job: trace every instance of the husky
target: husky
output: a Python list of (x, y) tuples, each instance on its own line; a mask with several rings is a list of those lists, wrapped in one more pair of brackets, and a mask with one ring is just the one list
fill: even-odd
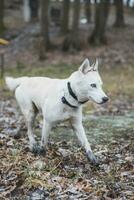
[[(78, 70), (72, 73), (69, 78), (65, 79), (54, 79), (46, 77), (22, 77), (18, 78), (6, 77), (5, 80), (8, 87), (11, 91), (14, 91), (16, 99), (25, 118), (27, 129), (28, 139), (29, 137), (30, 150), (35, 153), (45, 153), (49, 134), (52, 127), (58, 123), (65, 120), (69, 120), (78, 138), (85, 150), (88, 158), (93, 165), (98, 165), (98, 160), (95, 156), (92, 151), (84, 130), (82, 123), (82, 105), (91, 100), (98, 104), (102, 104), (108, 102), (108, 97), (105, 93), (102, 88), (102, 81), (98, 71), (98, 60), (96, 59), (95, 63), (91, 65), (89, 59), (86, 58), (81, 65)], [(37, 145), (36, 141), (34, 137), (33, 130), (34, 121), (37, 113), (37, 111), (42, 111), (43, 119), (43, 123), (41, 139), (40, 145)]]

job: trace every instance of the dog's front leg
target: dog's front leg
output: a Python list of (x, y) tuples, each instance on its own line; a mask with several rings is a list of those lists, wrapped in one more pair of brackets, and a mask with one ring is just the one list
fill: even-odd
[(45, 154), (46, 148), (48, 141), (49, 134), (51, 129), (51, 123), (47, 122), (44, 118), (43, 123), (42, 133), (41, 140), (41, 148), (40, 152), (41, 154)]
[(78, 138), (84, 148), (85, 148), (88, 159), (90, 160), (92, 164), (97, 165), (98, 165), (98, 161), (94, 155), (92, 151), (89, 143), (86, 136), (82, 123), (82, 120), (78, 118), (76, 118), (72, 120), (72, 124), (74, 131), (75, 131)]

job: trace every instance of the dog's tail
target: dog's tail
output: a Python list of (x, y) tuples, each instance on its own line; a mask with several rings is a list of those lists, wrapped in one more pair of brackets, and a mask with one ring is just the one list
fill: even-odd
[(9, 90), (14, 91), (15, 91), (15, 90), (21, 83), (27, 79), (29, 78), (27, 77), (16, 78), (10, 77), (5, 77), (5, 80), (6, 84), (9, 89)]

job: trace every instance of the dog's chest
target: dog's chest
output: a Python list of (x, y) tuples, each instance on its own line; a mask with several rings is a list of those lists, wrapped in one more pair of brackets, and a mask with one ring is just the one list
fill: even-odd
[(61, 112), (60, 120), (63, 121), (61, 120), (65, 121), (63, 120), (69, 120), (67, 119), (71, 118), (72, 113), (71, 112), (70, 113), (68, 109), (64, 108), (63, 108)]
[(56, 121), (58, 122), (67, 120), (70, 118), (71, 118), (71, 113), (65, 108), (57, 110), (57, 113), (55, 113), (55, 118), (54, 116), (55, 120)]
[(47, 115), (45, 115), (49, 121), (56, 123), (62, 122), (63, 121), (68, 120), (74, 115), (74, 111), (71, 110), (73, 109), (68, 109), (68, 106), (67, 108), (63, 106), (59, 107), (56, 107), (52, 109), (51, 108), (51, 112), (50, 109), (48, 113), (48, 108), (46, 114)]

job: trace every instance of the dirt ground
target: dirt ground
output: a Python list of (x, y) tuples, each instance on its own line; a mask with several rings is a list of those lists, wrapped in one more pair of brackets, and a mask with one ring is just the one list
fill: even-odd
[[(107, 31), (108, 43), (106, 46), (98, 47), (86, 46), (83, 51), (75, 53), (63, 53), (60, 49), (60, 44), (64, 38), (58, 35), (58, 31), (54, 34), (54, 27), (51, 27), (51, 36), (54, 43), (58, 45), (54, 50), (47, 53), (47, 59), (44, 61), (38, 61), (38, 44), (39, 24), (34, 24), (17, 26), (22, 19), (18, 18), (16, 24), (12, 23), (10, 28), (6, 33), (11, 40), (9, 45), (5, 49), (5, 74), (17, 77), (22, 75), (37, 76), (46, 76), (63, 78), (69, 76), (70, 73), (77, 69), (85, 57), (93, 58), (98, 57), (100, 61), (100, 70), (104, 84), (104, 88), (110, 98), (110, 102), (101, 107), (90, 102), (85, 105), (83, 109), (83, 123), (89, 140), (95, 154), (99, 158), (100, 162), (99, 167), (93, 167), (87, 159), (84, 151), (81, 147), (69, 124), (63, 123), (55, 127), (52, 131), (50, 137), (46, 156), (35, 156), (29, 151), (28, 144), (28, 139), (26, 133), (26, 128), (23, 117), (12, 94), (7, 89), (5, 85), (4, 80), (0, 79), (0, 181), (0, 199), (18, 199), (27, 200), (48, 199), (66, 200), (71, 199), (75, 200), (79, 199), (84, 200), (133, 200), (134, 198), (134, 116), (134, 85), (133, 81), (134, 73), (134, 25), (133, 16), (129, 15), (126, 27), (122, 29), (116, 29), (111, 26), (113, 17), (110, 22)], [(40, 114), (35, 125), (36, 138), (39, 142), (40, 136), (40, 130), (42, 126), (42, 118)], [(82, 26), (81, 37), (87, 38), (89, 28), (92, 32), (93, 25)], [(7, 17), (6, 21), (8, 25), (10, 20)]]

